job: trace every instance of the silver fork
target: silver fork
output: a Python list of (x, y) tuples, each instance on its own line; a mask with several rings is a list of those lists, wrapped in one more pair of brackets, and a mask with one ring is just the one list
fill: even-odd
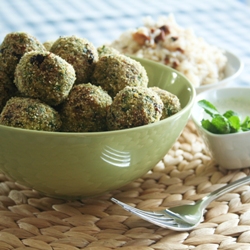
[(188, 204), (158, 211), (153, 211), (151, 212), (138, 209), (130, 206), (114, 198), (110, 198), (113, 202), (119, 205), (124, 209), (138, 216), (143, 219), (161, 227), (171, 229), (177, 231), (185, 231), (193, 229), (198, 225), (199, 225), (202, 220), (205, 209), (212, 201), (216, 199), (222, 195), (235, 189), (243, 185), (250, 183), (250, 176), (248, 176), (243, 178), (222, 187), (212, 192), (206, 196), (192, 204)]

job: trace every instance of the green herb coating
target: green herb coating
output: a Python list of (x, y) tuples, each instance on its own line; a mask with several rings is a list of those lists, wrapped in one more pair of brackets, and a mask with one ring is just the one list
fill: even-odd
[(60, 57), (52, 53), (47, 51), (43, 52), (32, 51), (25, 54), (17, 65), (15, 73), (15, 83), (18, 89), (24, 96), (28, 97), (37, 98), (46, 103), (52, 106), (55, 106), (63, 102), (67, 97), (75, 81), (75, 72), (73, 66), (68, 63)]
[(118, 93), (115, 97), (108, 111), (107, 118), (107, 124), (109, 130), (116, 130), (141, 126), (159, 121), (161, 117), (163, 108), (163, 103), (159, 96), (154, 91), (149, 88), (143, 87), (131, 87), (127, 86)]
[(112, 54), (115, 55), (119, 54), (121, 53), (117, 50), (111, 47), (106, 45), (103, 45), (97, 48), (97, 49), (99, 57), (100, 59), (100, 57)]
[(12, 82), (4, 71), (0, 70), (0, 112), (1, 112), (7, 101), (9, 99), (13, 96), (17, 94), (17, 89), (14, 83)]
[(74, 67), (76, 74), (76, 84), (88, 83), (93, 72), (95, 65), (98, 60), (98, 54), (97, 50), (93, 44), (84, 38), (80, 38), (76, 36), (64, 36), (66, 37), (61, 37), (56, 40), (53, 44), (50, 50), (51, 52), (60, 56)]
[(20, 97), (13, 97), (8, 100), (0, 115), (0, 124), (8, 126), (34, 130), (54, 131), (58, 131), (61, 125), (61, 121), (58, 112), (53, 109), (53, 108), (37, 99), (28, 98)]
[(27, 52), (36, 50), (41, 52), (46, 51), (46, 50), (42, 43), (39, 42), (35, 37), (24, 32), (13, 32), (6, 35), (1, 45), (0, 46), (0, 68), (5, 71), (9, 78), (13, 80), (14, 76), (15, 69), (18, 63), (24, 54)]
[(92, 78), (92, 84), (100, 86), (109, 93), (112, 98), (121, 90), (127, 86), (140, 86), (147, 87), (148, 83), (148, 77), (145, 68), (138, 62), (126, 56), (121, 54), (111, 55), (109, 54), (100, 58), (96, 65)]
[(69, 95), (63, 106), (61, 111), (61, 115), (63, 123), (62, 130), (70, 132), (92, 132), (103, 131), (107, 130), (106, 123), (106, 119), (107, 111), (112, 102), (112, 98), (100, 87), (88, 83), (86, 84), (79, 84), (74, 86)]
[(43, 44), (43, 45), (47, 51), (50, 51), (51, 48), (54, 43), (54, 40), (47, 40), (49, 41), (45, 41)]
[(175, 95), (169, 92), (158, 87), (150, 87), (150, 89), (151, 89), (157, 93), (160, 97), (164, 105), (163, 111), (162, 113), (161, 120), (162, 120), (175, 114), (181, 110), (181, 106), (179, 98)]

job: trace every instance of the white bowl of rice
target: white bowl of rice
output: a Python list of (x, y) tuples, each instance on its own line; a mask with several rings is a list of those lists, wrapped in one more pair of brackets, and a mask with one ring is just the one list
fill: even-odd
[(144, 26), (126, 31), (120, 35), (120, 37), (108, 45), (123, 53), (128, 55), (132, 55), (141, 58), (145, 58), (162, 63), (175, 69), (183, 74), (194, 84), (197, 94), (208, 89), (224, 86), (239, 75), (243, 68), (243, 63), (237, 56), (230, 52), (209, 44), (199, 37), (196, 37), (192, 29), (185, 29), (179, 26), (176, 22), (174, 17), (171, 13), (168, 17), (161, 17), (156, 21), (149, 17), (144, 19)]

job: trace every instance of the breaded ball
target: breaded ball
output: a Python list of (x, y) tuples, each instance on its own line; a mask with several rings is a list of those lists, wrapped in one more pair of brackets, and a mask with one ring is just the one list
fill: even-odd
[(112, 98), (100, 87), (88, 83), (86, 84), (79, 84), (74, 86), (69, 95), (67, 99), (63, 105), (61, 112), (62, 121), (63, 123), (62, 127), (62, 131), (75, 132), (89, 132), (106, 131), (106, 119), (107, 111), (112, 102)]
[(104, 56), (111, 54), (115, 54), (113, 55), (120, 54), (120, 52), (112, 47), (105, 45), (103, 45), (97, 48), (97, 49), (99, 57), (99, 58), (103, 56)]
[(23, 32), (13, 32), (6, 35), (1, 45), (0, 46), (0, 67), (8, 76), (12, 81), (14, 78), (14, 74), (16, 66), (24, 54), (27, 52), (36, 50), (41, 52), (46, 51), (46, 50), (42, 43), (41, 43), (33, 36)]
[(124, 87), (115, 97), (108, 111), (107, 118), (107, 125), (109, 130), (116, 130), (135, 127), (157, 122), (161, 118), (163, 107), (163, 103), (158, 95), (152, 90), (148, 88), (142, 87)]
[(43, 44), (43, 45), (47, 51), (51, 51), (50, 50), (54, 42), (54, 40), (47, 40), (49, 41), (45, 41)]
[(66, 37), (61, 37), (56, 40), (53, 44), (50, 50), (53, 53), (58, 55), (64, 59), (74, 67), (76, 74), (76, 84), (88, 83), (93, 72), (95, 65), (98, 60), (98, 54), (97, 50), (93, 44), (84, 38), (80, 38), (76, 36), (64, 36)]
[(16, 68), (15, 75), (15, 83), (18, 89), (24, 96), (28, 97), (37, 98), (46, 103), (52, 106), (55, 106), (63, 102), (67, 97), (75, 81), (75, 72), (73, 66), (68, 63), (60, 57), (52, 53), (47, 51), (43, 52), (32, 51), (25, 54), (21, 59)]
[(160, 97), (164, 105), (163, 111), (161, 119), (162, 120), (175, 114), (181, 110), (181, 106), (179, 98), (175, 95), (174, 94), (162, 89), (158, 87), (153, 87), (149, 88), (151, 89), (157, 93)]
[(53, 108), (37, 99), (28, 98), (20, 97), (13, 97), (9, 100), (8, 100), (0, 115), (0, 124), (8, 126), (21, 128), (35, 130), (54, 131), (58, 131), (61, 125), (61, 121), (58, 112), (53, 109)]
[(112, 98), (121, 90), (127, 86), (140, 86), (147, 87), (148, 81), (148, 77), (145, 68), (138, 62), (124, 55), (120, 54), (102, 56), (97, 63), (92, 77), (92, 84), (100, 86), (109, 93)]
[(7, 101), (8, 100), (13, 96), (15, 96), (17, 92), (17, 89), (14, 83), (9, 78), (7, 75), (4, 71), (0, 70), (0, 113), (1, 111), (5, 105)]

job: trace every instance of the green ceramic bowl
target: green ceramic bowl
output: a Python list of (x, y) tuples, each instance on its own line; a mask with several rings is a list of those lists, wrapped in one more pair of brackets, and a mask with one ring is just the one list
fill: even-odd
[(175, 94), (179, 97), (183, 109), (179, 112), (171, 117), (153, 124), (134, 128), (116, 131), (80, 133), (48, 132), (22, 129), (5, 126), (0, 126), (0, 169), (11, 178), (19, 183), (36, 190), (48, 196), (69, 199), (74, 199), (94, 196), (119, 188), (140, 177), (155, 166), (170, 149), (179, 136), (187, 122), (191, 113), (195, 98), (195, 90), (191, 83), (182, 75), (176, 71), (168, 67), (158, 63), (144, 59), (135, 59), (140, 61), (147, 71), (149, 78), (149, 86), (156, 86), (169, 91)]

